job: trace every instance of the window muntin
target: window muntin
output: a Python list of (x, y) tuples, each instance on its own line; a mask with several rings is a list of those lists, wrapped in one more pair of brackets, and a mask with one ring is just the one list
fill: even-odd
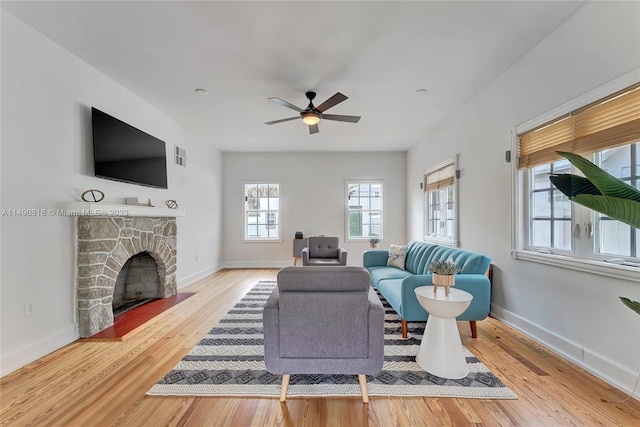
[[(618, 256), (625, 258), (640, 258), (640, 252), (638, 252), (640, 233), (638, 229), (633, 228), (628, 225), (599, 213), (595, 212), (595, 231), (595, 252), (599, 254)], [(635, 187), (640, 189), (640, 158), (638, 154), (640, 150), (640, 143), (600, 151), (595, 157), (595, 163), (610, 174)]]
[(444, 188), (427, 191), (426, 204), (426, 209), (427, 215), (426, 219), (427, 225), (427, 231), (426, 236), (451, 240), (455, 239), (455, 191), (454, 184)]
[(347, 182), (347, 240), (366, 240), (373, 237), (380, 239), (383, 237), (383, 184), (380, 182)]
[(423, 187), (425, 192), (424, 201), (424, 212), (425, 216), (424, 231), (424, 240), (452, 246), (456, 246), (457, 242), (456, 238), (457, 224), (456, 187), (457, 185), (455, 176), (457, 156), (453, 156), (425, 171)]
[(434, 236), (439, 234), (441, 221), (440, 222), (441, 214), (441, 198), (443, 191), (441, 190), (434, 190), (432, 191), (428, 191), (427, 199), (427, 223), (428, 235)]
[(280, 198), (280, 188), (279, 184), (273, 183), (251, 183), (245, 185), (245, 219), (244, 223), (245, 233), (245, 240), (250, 241), (281, 240), (280, 231), (280, 216), (279, 212)]
[(532, 186), (529, 203), (530, 210), (529, 215), (529, 244), (533, 247), (553, 248), (570, 251), (572, 249), (571, 234), (572, 209), (570, 200), (552, 185), (549, 179), (550, 174), (571, 173), (571, 164), (566, 159), (551, 163), (537, 166), (529, 170)]

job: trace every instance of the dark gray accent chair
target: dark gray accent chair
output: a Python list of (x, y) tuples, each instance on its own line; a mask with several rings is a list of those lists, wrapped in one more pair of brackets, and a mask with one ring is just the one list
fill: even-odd
[(273, 374), (283, 375), (280, 401), (285, 401), (290, 374), (331, 374), (358, 375), (364, 404), (368, 402), (366, 374), (374, 375), (382, 369), (384, 356), (384, 309), (375, 291), (370, 285), (370, 275), (366, 269), (359, 267), (346, 267), (338, 269), (331, 267), (285, 267), (277, 275), (278, 285), (269, 298), (263, 310), (264, 344), (264, 358), (267, 371)]
[(308, 243), (307, 247), (302, 249), (301, 253), (303, 266), (346, 266), (347, 260), (347, 251), (343, 248), (339, 247), (339, 237), (317, 236), (308, 237)]

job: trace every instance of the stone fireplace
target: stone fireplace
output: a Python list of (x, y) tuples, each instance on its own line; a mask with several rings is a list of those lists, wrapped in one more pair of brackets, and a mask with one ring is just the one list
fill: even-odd
[[(117, 305), (126, 300), (133, 300), (147, 298), (165, 298), (176, 294), (177, 226), (175, 217), (107, 217), (81, 216), (77, 219), (78, 252), (77, 265), (77, 302), (79, 333), (81, 337), (89, 337), (114, 324), (114, 297)], [(152, 282), (155, 273), (156, 281)]]

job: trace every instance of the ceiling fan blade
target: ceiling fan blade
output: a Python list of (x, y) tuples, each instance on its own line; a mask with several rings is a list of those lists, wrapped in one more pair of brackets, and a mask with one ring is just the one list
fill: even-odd
[(265, 122), (265, 124), (270, 125), (279, 123), (293, 120), (300, 119), (300, 116), (295, 116), (297, 117), (293, 117), (282, 119), (276, 120), (268, 122)]
[(270, 97), (268, 99), (281, 105), (292, 109), (296, 111), (301, 112), (304, 110), (288, 102), (276, 97)]
[(337, 93), (325, 101), (317, 107), (316, 108), (317, 111), (323, 112), (336, 105), (348, 99), (349, 98), (341, 93), (337, 92)]
[(310, 134), (314, 134), (319, 132), (319, 128), (317, 124), (315, 125), (309, 125), (309, 132)]
[(356, 123), (360, 120), (361, 116), (338, 115), (329, 114), (323, 114), (322, 117), (323, 119), (328, 120), (340, 121), (345, 122)]

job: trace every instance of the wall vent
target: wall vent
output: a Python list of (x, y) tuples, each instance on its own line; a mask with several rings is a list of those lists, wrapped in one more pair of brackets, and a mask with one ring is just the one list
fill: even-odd
[(177, 146), (175, 146), (175, 164), (181, 166), (186, 167), (186, 151), (183, 149)]

